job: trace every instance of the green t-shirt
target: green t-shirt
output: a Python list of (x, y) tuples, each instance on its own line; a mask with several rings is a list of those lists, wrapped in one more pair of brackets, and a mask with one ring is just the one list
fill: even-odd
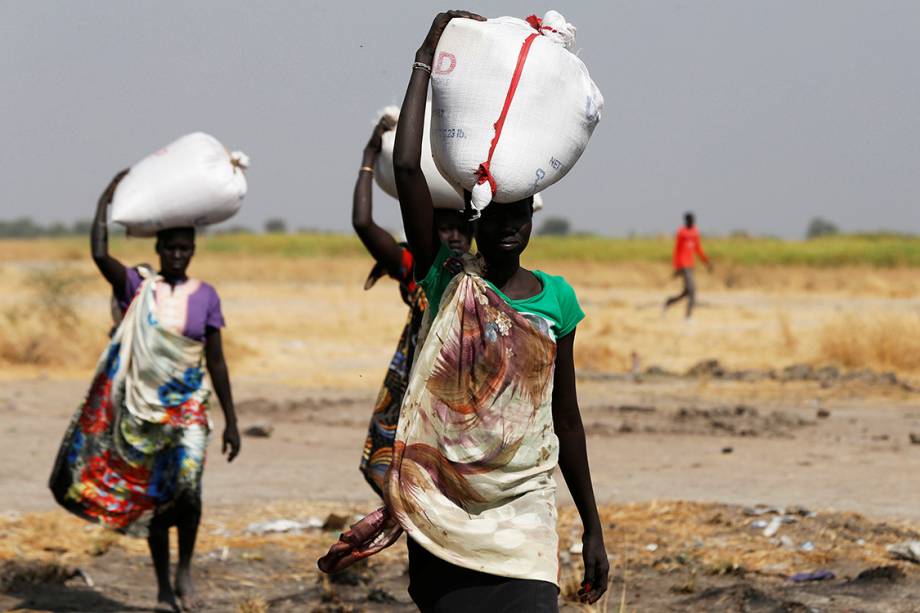
[[(542, 289), (539, 293), (531, 297), (522, 299), (512, 299), (507, 297), (496, 287), (486, 280), (489, 285), (507, 304), (520, 313), (542, 316), (551, 322), (551, 327), (556, 338), (561, 338), (572, 332), (585, 316), (578, 302), (574, 289), (563, 277), (550, 275), (535, 269), (533, 273), (541, 283)], [(424, 279), (419, 282), (427, 297), (432, 318), (437, 315), (441, 299), (454, 274), (445, 267), (445, 263), (453, 254), (443, 243), (432, 265)]]

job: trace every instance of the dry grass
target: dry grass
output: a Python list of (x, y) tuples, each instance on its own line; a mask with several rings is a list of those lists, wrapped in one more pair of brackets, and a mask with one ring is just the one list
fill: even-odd
[(920, 313), (884, 314), (872, 316), (848, 314), (837, 317), (823, 326), (820, 332), (819, 359), (851, 368), (887, 368), (892, 370), (913, 372), (920, 371)]
[[(795, 546), (782, 546), (749, 525), (757, 518), (746, 516), (739, 507), (707, 503), (656, 501), (643, 503), (603, 505), (599, 508), (611, 561), (611, 585), (606, 599), (588, 611), (623, 610), (624, 595), (630, 591), (635, 569), (653, 569), (666, 575), (682, 567), (695, 575), (718, 575), (743, 570), (771, 576), (784, 576), (804, 569), (833, 568), (837, 565), (868, 567), (891, 564), (885, 545), (916, 537), (917, 526), (906, 523), (876, 524), (855, 513), (823, 513), (784, 526), (781, 531)], [(226, 548), (240, 560), (268, 560), (274, 547), (293, 555), (291, 568), (273, 571), (265, 582), (294, 581), (315, 584), (320, 578), (314, 562), (338, 536), (334, 532), (310, 531), (298, 534), (249, 535), (245, 527), (251, 522), (280, 518), (303, 519), (312, 516), (324, 517), (331, 512), (348, 515), (366, 509), (344, 504), (297, 502), (275, 504), (209, 508), (204, 517), (197, 549), (203, 555)], [(5, 560), (52, 562), (62, 565), (79, 564), (93, 554), (103, 530), (59, 511), (14, 517), (0, 517), (0, 563)], [(580, 542), (581, 529), (576, 508), (560, 507), (558, 529), (560, 537), (562, 594), (575, 604), (583, 570), (580, 555), (568, 553), (573, 543)], [(390, 569), (406, 565), (405, 548), (399, 544), (369, 559), (369, 572), (372, 577), (378, 565)], [(265, 610), (260, 585), (239, 583), (251, 588), (236, 610), (255, 613)], [(114, 536), (115, 544), (132, 556), (147, 557), (145, 541)], [(813, 551), (803, 551), (797, 544), (808, 541), (815, 544)]]
[(256, 597), (257, 598), (248, 598), (239, 603), (237, 607), (237, 613), (268, 613), (269, 609), (267, 602), (264, 599)]
[(0, 363), (45, 367), (71, 363), (82, 360), (83, 355), (95, 334), (85, 325), (78, 306), (87, 279), (85, 274), (76, 271), (73, 266), (57, 265), (52, 267), (28, 270), (18, 275), (18, 291), (10, 292), (9, 302), (0, 307)]
[(799, 345), (799, 340), (793, 330), (788, 314), (783, 311), (777, 311), (777, 319), (779, 326), (781, 343), (780, 345), (782, 349), (794, 355)]
[[(841, 311), (860, 301), (873, 317), (901, 316), (920, 292), (920, 278), (913, 269), (855, 267), (821, 268), (727, 265), (712, 275), (699, 273), (700, 306), (692, 323), (684, 322), (680, 305), (662, 319), (660, 306), (665, 296), (680, 290), (665, 265), (647, 261), (632, 263), (562, 260), (531, 260), (527, 265), (565, 276), (576, 289), (588, 317), (579, 327), (575, 361), (580, 369), (606, 372), (629, 370), (635, 352), (642, 368), (655, 364), (680, 371), (703, 359), (716, 358), (732, 368), (781, 368), (793, 362), (828, 361), (917, 373), (920, 367), (899, 348), (893, 357), (878, 351), (847, 350), (859, 358), (846, 359), (825, 340), (833, 335), (826, 331)], [(212, 249), (210, 239), (202, 243), (191, 273), (214, 284), (220, 292), (228, 325), (224, 338), (232, 375), (319, 388), (371, 390), (379, 385), (407, 312), (393, 283), (384, 279), (368, 293), (360, 289), (371, 263), (368, 257), (346, 251), (334, 258), (269, 252), (245, 253)], [(109, 290), (80, 245), (66, 241), (0, 242), (0, 373), (5, 376), (87, 377), (105, 345), (109, 325)], [(152, 260), (151, 245), (142, 240), (118, 243), (117, 254), (128, 264)]]

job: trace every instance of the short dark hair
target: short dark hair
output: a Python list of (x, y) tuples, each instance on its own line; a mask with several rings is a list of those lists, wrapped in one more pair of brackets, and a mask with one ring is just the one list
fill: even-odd
[(690, 226), (694, 224), (695, 222), (695, 216), (693, 212), (688, 211), (684, 213), (684, 218), (686, 225)]
[(469, 219), (468, 215), (464, 210), (450, 209), (443, 209), (435, 208), (433, 213), (435, 224), (440, 224), (444, 219), (456, 221), (461, 227), (462, 233), (468, 237), (472, 237), (473, 233), (473, 226)]

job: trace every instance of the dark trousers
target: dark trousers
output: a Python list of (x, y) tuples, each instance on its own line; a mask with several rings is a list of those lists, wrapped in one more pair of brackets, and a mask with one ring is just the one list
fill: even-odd
[(558, 587), (546, 581), (509, 578), (483, 573), (453, 565), (435, 556), (410, 538), (408, 542), (410, 583), (409, 594), (422, 613), (464, 613), (468, 612), (511, 613), (558, 613)]
[(686, 316), (690, 317), (696, 301), (696, 293), (694, 277), (694, 272), (692, 267), (678, 269), (677, 273), (682, 277), (684, 286), (682, 293), (667, 299), (665, 306), (667, 308), (685, 298), (687, 299)]

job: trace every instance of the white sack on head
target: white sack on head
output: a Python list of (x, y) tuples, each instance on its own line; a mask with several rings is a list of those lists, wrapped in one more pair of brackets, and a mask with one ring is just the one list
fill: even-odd
[[(420, 164), (431, 194), (434, 208), (447, 209), (463, 210), (465, 206), (461, 193), (444, 178), (438, 170), (432, 158), (429, 134), (430, 114), (430, 104), (427, 104), (425, 114), (425, 130), (423, 135), (421, 157)], [(391, 119), (394, 129), (385, 132), (382, 136), (382, 145), (381, 152), (376, 162), (374, 176), (379, 187), (386, 193), (394, 198), (398, 198), (393, 167), (393, 152), (396, 132), (395, 128), (399, 115), (399, 108), (394, 106), (387, 106), (378, 115)]]
[(214, 137), (200, 131), (182, 137), (136, 163), (118, 185), (112, 202), (112, 220), (125, 226), (129, 234), (135, 236), (152, 236), (159, 230), (177, 227), (198, 227), (226, 220), (238, 211), (247, 190), (247, 183), (243, 171), (249, 164), (248, 156), (241, 152), (230, 152)]
[(492, 201), (500, 203), (514, 202), (533, 195), (561, 179), (580, 158), (600, 117), (604, 100), (582, 61), (568, 50), (575, 40), (575, 28), (556, 11), (548, 11), (542, 20), (532, 16), (527, 21), (506, 16), (482, 22), (466, 19), (451, 19), (438, 45), (432, 70), (432, 95), (431, 149), (439, 171), (458, 187), (472, 192), (472, 205), (478, 212)]

